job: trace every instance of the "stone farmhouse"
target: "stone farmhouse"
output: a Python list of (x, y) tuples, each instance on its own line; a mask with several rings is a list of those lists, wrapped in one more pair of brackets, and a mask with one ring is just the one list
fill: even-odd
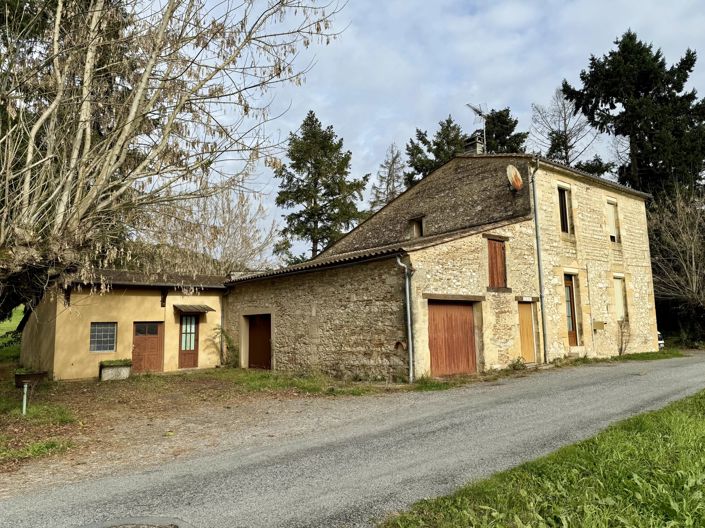
[(570, 355), (607, 356), (657, 349), (657, 330), (645, 209), (647, 195), (547, 160), (525, 155), (460, 155), (444, 165), (366, 220), (312, 261), (279, 270), (241, 277), (228, 283), (223, 307), (227, 330), (239, 345), (242, 366), (326, 372), (333, 375), (369, 378), (408, 378), (462, 374), (503, 367), (520, 358), (531, 365)]
[[(237, 351), (242, 367), (315, 372), (356, 379), (409, 379), (470, 373), (507, 366), (518, 359), (528, 364), (542, 364), (564, 356), (604, 356), (657, 350), (657, 331), (645, 209), (647, 195), (597, 177), (530, 155), (460, 154), (366, 220), (310, 262), (277, 270), (241, 276), (224, 283), (205, 283), (190, 296), (162, 293), (174, 283), (116, 285), (108, 296), (83, 299), (71, 294), (71, 316), (60, 296), (41, 305), (23, 337), (23, 363), (49, 364), (35, 357), (53, 357), (50, 369), (55, 379), (95, 376), (100, 358), (133, 357), (139, 349), (143, 323), (162, 325), (154, 337), (162, 351), (147, 370), (211, 367), (219, 362), (216, 330), (222, 325)], [(93, 350), (94, 330), (103, 333), (113, 323), (113, 350)], [(39, 322), (55, 334), (51, 345), (39, 345)], [(198, 349), (182, 362), (183, 343), (190, 344), (197, 335)]]

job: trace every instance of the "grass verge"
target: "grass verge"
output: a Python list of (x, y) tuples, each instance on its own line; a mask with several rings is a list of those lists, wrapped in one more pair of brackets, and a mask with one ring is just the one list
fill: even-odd
[(379, 526), (385, 528), (516, 527), (552, 527), (587, 526), (598, 528), (617, 526), (632, 527), (659, 527), (704, 526), (705, 513), (705, 390), (697, 395), (675, 403), (659, 411), (643, 414), (616, 424), (593, 438), (559, 450), (550, 455), (470, 485), (449, 496), (419, 502), (408, 512), (392, 517)]
[(559, 367), (585, 365), (603, 363), (610, 363), (632, 361), (649, 361), (687, 357), (680, 349), (674, 348), (668, 348), (657, 352), (650, 352), (627, 354), (621, 356), (603, 357), (570, 357), (562, 358), (552, 361), (553, 365)]
[(28, 459), (41, 457), (66, 451), (72, 445), (68, 441), (59, 439), (43, 440), (28, 443), (17, 447), (13, 447), (12, 442), (5, 437), (0, 437), (0, 468), (3, 463), (10, 462), (19, 462)]

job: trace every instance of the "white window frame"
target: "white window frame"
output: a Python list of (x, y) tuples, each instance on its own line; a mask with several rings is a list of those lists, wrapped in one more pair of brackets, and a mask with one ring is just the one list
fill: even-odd
[[(573, 203), (572, 205), (573, 190), (571, 185), (559, 181), (557, 184), (556, 192), (559, 202), (558, 206), (559, 224), (560, 233), (567, 235), (574, 235), (575, 231), (575, 226), (573, 216)], [(561, 219), (560, 217), (561, 205), (560, 198), (561, 200), (561, 190), (566, 191), (566, 199), (565, 203), (568, 232), (563, 231)]]
[[(621, 232), (619, 218), (619, 208), (617, 200), (612, 198), (607, 198), (607, 219), (608, 235), (612, 243), (621, 243)], [(610, 218), (612, 210), (614, 212), (613, 219)]]
[[(94, 353), (114, 353), (117, 349), (118, 327), (118, 323), (113, 321), (95, 321), (90, 323), (89, 336), (89, 352)], [(98, 328), (102, 324), (104, 329), (106, 325), (111, 325), (113, 330), (112, 343), (112, 349), (107, 349), (97, 348), (104, 338), (103, 334), (94, 337), (94, 328)]]

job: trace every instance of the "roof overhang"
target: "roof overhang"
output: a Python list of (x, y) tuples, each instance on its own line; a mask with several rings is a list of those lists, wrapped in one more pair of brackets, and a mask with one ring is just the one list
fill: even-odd
[(174, 304), (174, 309), (182, 313), (205, 313), (215, 311), (215, 309), (207, 305), (185, 304)]

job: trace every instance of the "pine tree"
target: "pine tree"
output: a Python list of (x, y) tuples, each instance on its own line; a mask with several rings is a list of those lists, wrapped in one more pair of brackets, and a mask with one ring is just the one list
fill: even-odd
[(616, 163), (610, 162), (605, 162), (597, 153), (592, 159), (576, 162), (573, 166), (577, 169), (598, 176), (602, 176), (613, 171)]
[(490, 153), (521, 153), (525, 151), (525, 144), (529, 134), (528, 132), (515, 132), (518, 123), (518, 119), (513, 118), (508, 107), (502, 110), (491, 110), (486, 116), (485, 124), (486, 134), (486, 151)]
[[(357, 207), (357, 202), (362, 199), (362, 193), (369, 178), (369, 174), (359, 179), (349, 179), (351, 152), (343, 150), (343, 140), (338, 138), (331, 126), (324, 128), (313, 111), (309, 111), (297, 133), (290, 133), (287, 152), (290, 164), (281, 166), (275, 170), (275, 176), (281, 181), (275, 205), (294, 211), (284, 216), (287, 225), (282, 229), (282, 239), (274, 250), (290, 263), (316, 257), (322, 249), (337, 239), (363, 216)], [(295, 240), (307, 241), (310, 245), (310, 255), (293, 256), (290, 251)]]
[(696, 63), (696, 53), (689, 49), (675, 65), (669, 67), (660, 49), (654, 50), (652, 45), (639, 40), (634, 32), (628, 31), (615, 42), (616, 48), (600, 58), (591, 55), (588, 69), (580, 73), (581, 87), (576, 88), (563, 81), (563, 92), (598, 130), (628, 139), (628, 156), (619, 168), (619, 181), (634, 188), (655, 194), (673, 189), (677, 185), (695, 186), (704, 168), (705, 152), (705, 102), (698, 100), (695, 90), (686, 91), (685, 86)]
[(408, 188), (450, 160), (456, 155), (464, 151), (467, 138), (460, 127), (450, 116), (439, 123), (439, 128), (434, 135), (433, 139), (429, 140), (427, 132), (416, 129), (415, 139), (410, 139), (406, 146), (406, 151), (408, 158), (408, 165), (411, 170), (405, 173), (405, 182)]
[(384, 161), (380, 165), (377, 175), (377, 181), (372, 185), (370, 207), (372, 211), (377, 211), (399, 195), (404, 189), (404, 177), (403, 170), (404, 164), (401, 153), (397, 147), (393, 142), (389, 147)]

